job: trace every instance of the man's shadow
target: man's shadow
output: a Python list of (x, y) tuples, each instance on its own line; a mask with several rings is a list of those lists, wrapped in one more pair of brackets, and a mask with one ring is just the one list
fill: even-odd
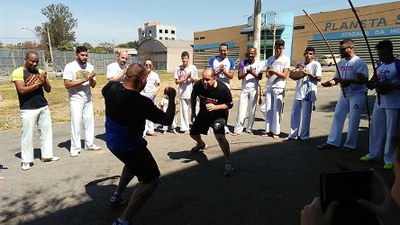
[[(59, 143), (57, 146), (62, 149), (63, 148), (64, 148), (68, 151), (70, 151), (71, 144), (71, 140), (70, 139)], [(81, 139), (81, 143), (82, 149), (85, 145), (85, 143), (83, 139)]]
[[(41, 159), (41, 149), (39, 148), (35, 148), (34, 151), (34, 159)], [(20, 159), (22, 158), (21, 156), (21, 152), (19, 152), (15, 154), (15, 157)]]
[(195, 161), (200, 165), (206, 164), (210, 162), (209, 161), (207, 157), (204, 153), (204, 151), (200, 151), (196, 153), (193, 153), (189, 150), (185, 150), (181, 151), (173, 152), (168, 152), (167, 155), (168, 155), (170, 159), (177, 160), (183, 160), (180, 162), (184, 163), (188, 163), (194, 161)]

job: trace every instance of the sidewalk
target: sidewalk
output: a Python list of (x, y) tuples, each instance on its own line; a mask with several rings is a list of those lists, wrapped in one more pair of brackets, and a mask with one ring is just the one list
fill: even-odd
[[(325, 170), (337, 170), (338, 165), (352, 169), (361, 169), (374, 167), (391, 183), (393, 173), (382, 170), (383, 163), (363, 163), (357, 159), (367, 151), (368, 125), (366, 114), (360, 124), (359, 150), (352, 152), (330, 151), (317, 150), (316, 146), (324, 142), (330, 129), (333, 111), (339, 94), (339, 88), (319, 88), (315, 112), (312, 117), (311, 139), (303, 142), (295, 141), (285, 141), (244, 133), (238, 136), (226, 135), (231, 144), (232, 160), (235, 166), (235, 174), (231, 177), (224, 177), (222, 153), (213, 135), (206, 136), (205, 140), (209, 146), (206, 152), (193, 155), (189, 151), (195, 144), (188, 135), (169, 133), (163, 136), (160, 132), (156, 137), (147, 137), (149, 148), (156, 159), (162, 173), (158, 189), (137, 215), (137, 224), (253, 224), (286, 225), (299, 224), (300, 212), (305, 204), (309, 203), (319, 192), (319, 173)], [(123, 165), (106, 148), (104, 140), (104, 120), (96, 120), (95, 143), (104, 149), (97, 151), (84, 151), (76, 158), (68, 157), (70, 123), (53, 125), (53, 142), (55, 155), (61, 157), (61, 161), (46, 163), (40, 162), (40, 149), (35, 150), (35, 165), (28, 171), (22, 171), (20, 167), (20, 129), (0, 133), (1, 152), (0, 167), (0, 176), (4, 176), (5, 180), (0, 180), (1, 198), (0, 224), (59, 225), (110, 225), (120, 214), (125, 206), (117, 209), (110, 208), (109, 199), (115, 188)], [(282, 123), (282, 131), (288, 134), (290, 122), (290, 110), (293, 99), (293, 92), (288, 92), (285, 101), (285, 106)], [(264, 126), (263, 117), (257, 108), (257, 118), (254, 128), (259, 134)], [(229, 125), (233, 126), (237, 112), (237, 103), (230, 112)], [(123, 195), (128, 198), (138, 180), (134, 180)], [(35, 141), (35, 148), (40, 147), (39, 142)]]

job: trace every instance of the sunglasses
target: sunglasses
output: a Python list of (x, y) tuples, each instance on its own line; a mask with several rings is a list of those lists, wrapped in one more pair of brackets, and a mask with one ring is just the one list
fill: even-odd
[(340, 48), (340, 51), (344, 51), (349, 48), (351, 48), (351, 46), (346, 47)]

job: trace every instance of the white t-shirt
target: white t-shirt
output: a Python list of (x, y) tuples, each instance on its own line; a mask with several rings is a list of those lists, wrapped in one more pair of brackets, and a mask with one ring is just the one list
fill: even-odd
[(158, 85), (160, 85), (160, 80), (159, 76), (156, 72), (152, 71), (151, 71), (147, 78), (147, 83), (145, 87), (142, 92), (142, 94), (148, 97), (150, 97), (154, 94), (156, 90)]
[[(127, 66), (126, 64), (122, 65), (121, 65), (117, 62), (113, 62), (107, 66), (107, 72), (106, 76), (108, 80), (109, 79), (115, 76), (116, 76), (122, 72)], [(123, 82), (125, 77), (126, 76), (123, 76), (120, 81)]]
[[(390, 82), (392, 84), (400, 83), (400, 71), (396, 71), (395, 62), (394, 62), (390, 64), (383, 64), (378, 67), (377, 67), (376, 71), (379, 81), (383, 81), (386, 80)], [(383, 108), (400, 108), (400, 90), (396, 89), (392, 89), (389, 93), (380, 95), (380, 107)]]
[[(318, 80), (310, 78), (309, 76), (306, 76), (296, 81), (296, 86), (295, 99), (297, 100), (316, 101), (317, 87)], [(309, 63), (306, 66), (304, 61), (300, 63), (304, 68), (305, 71), (314, 75), (317, 77), (321, 77), (322, 75), (322, 71), (321, 64), (314, 60)]]
[[(224, 67), (225, 72), (226, 71), (230, 71), (234, 70), (235, 66), (234, 62), (231, 58), (227, 57), (226, 57), (223, 59), (222, 59), (218, 56), (213, 56), (209, 61), (209, 66), (214, 69), (216, 73), (218, 73), (220, 69), (220, 67), (221, 63)], [(230, 79), (223, 73), (222, 73), (218, 75), (217, 79), (222, 82), (229, 88), (230, 88)]]
[[(94, 71), (94, 67), (90, 63), (86, 63), (85, 65), (80, 66), (76, 60), (67, 64), (64, 69), (63, 74), (63, 79), (65, 80), (69, 80), (76, 81), (81, 79), (85, 79), (90, 73)], [(91, 88), (89, 84), (89, 81), (87, 81), (80, 85), (67, 89), (69, 96), (70, 100), (80, 99), (83, 100), (87, 100), (91, 101)], [(92, 78), (95, 80), (96, 78), (97, 77)]]
[[(242, 92), (244, 92), (253, 91), (258, 89), (259, 84), (259, 80), (255, 78), (252, 74), (247, 74), (242, 80), (242, 88), (241, 86)], [(239, 66), (238, 70), (241, 70), (245, 75), (248, 68), (256, 71), (257, 74), (259, 74), (263, 72), (263, 66), (261, 62), (257, 60), (255, 60), (251, 65), (246, 59), (239, 64)]]
[(166, 112), (169, 104), (169, 99), (165, 97), (163, 97), (160, 102), (161, 108), (162, 106), (162, 111), (165, 112)]
[[(279, 58), (275, 58), (275, 56), (272, 56), (267, 59), (265, 66), (266, 67), (278, 72), (282, 73), (285, 69), (289, 69), (290, 67), (290, 60), (287, 56), (283, 55), (282, 54)], [(286, 85), (286, 80), (277, 76), (275, 74), (268, 79), (267, 80), (267, 88), (282, 88), (284, 89)]]
[[(338, 62), (338, 66), (340, 73), (340, 78), (345, 79), (358, 79), (357, 73), (361, 73), (365, 75), (367, 79), (368, 77), (368, 69), (367, 65), (362, 59), (357, 56), (353, 56), (350, 60), (343, 58)], [(367, 90), (367, 88), (365, 84), (351, 84), (347, 87), (344, 87), (343, 89), (345, 93), (346, 97), (348, 97), (360, 94), (365, 94)], [(336, 72), (333, 78), (339, 78), (339, 75), (337, 71)]]
[(187, 78), (184, 83), (179, 84), (179, 94), (181, 99), (190, 99), (193, 87), (191, 80), (187, 75), (191, 74), (191, 77), (196, 79), (197, 81), (198, 79), (198, 72), (196, 66), (192, 65), (187, 66), (189, 67), (184, 68), (182, 64), (176, 68), (174, 76), (174, 79), (179, 80), (183, 80), (186, 76)]

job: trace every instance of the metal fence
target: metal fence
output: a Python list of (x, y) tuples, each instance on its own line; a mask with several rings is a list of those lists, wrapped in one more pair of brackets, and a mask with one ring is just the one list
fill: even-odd
[[(0, 49), (0, 76), (10, 76), (13, 70), (20, 66), (24, 65), (24, 60), (25, 56), (29, 49), (25, 50), (20, 50)], [(46, 69), (47, 71), (62, 72), (66, 64), (74, 60), (75, 60), (76, 56), (75, 52), (59, 51), (53, 51), (53, 63), (46, 63), (45, 58), (45, 54), (43, 50), (38, 51), (34, 50), (38, 53), (40, 62), (38, 67)], [(89, 55), (88, 62), (94, 66), (97, 73), (106, 73), (106, 66), (112, 62), (116, 61), (116, 54), (102, 54), (90, 53)], [(137, 58), (131, 55), (127, 64), (137, 62)]]
[[(0, 49), (0, 76), (7, 76), (11, 74), (13, 70), (20, 66), (24, 65), (24, 59), (26, 54), (28, 50), (16, 50)], [(39, 57), (39, 67), (44, 69), (45, 65), (45, 56), (44, 51), (35, 51), (38, 53)]]

